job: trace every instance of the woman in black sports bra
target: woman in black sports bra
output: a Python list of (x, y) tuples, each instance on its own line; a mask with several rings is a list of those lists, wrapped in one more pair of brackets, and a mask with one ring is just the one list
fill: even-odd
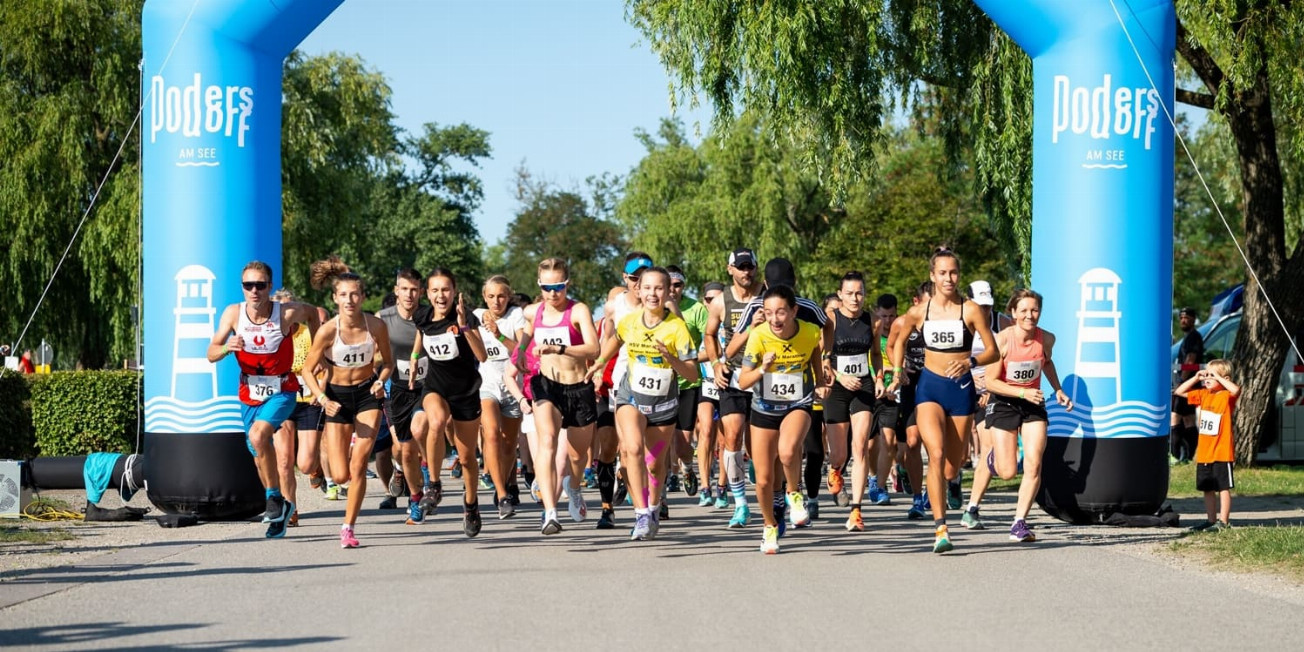
[[(924, 336), (925, 349), (924, 364), (916, 390), (916, 420), (928, 455), (927, 484), (936, 526), (936, 536), (933, 551), (939, 553), (953, 549), (946, 524), (946, 479), (957, 477), (968, 449), (967, 439), (972, 427), (975, 393), (971, 371), (976, 366), (989, 364), (1000, 357), (995, 339), (976, 304), (965, 299), (959, 292), (959, 258), (947, 248), (938, 248), (930, 259), (930, 274), (935, 292), (926, 303), (912, 307), (906, 314), (904, 327), (918, 329)], [(899, 338), (892, 352), (893, 368), (901, 368), (904, 356), (904, 338)], [(986, 348), (979, 359), (971, 355), (974, 333), (979, 334)], [(898, 373), (893, 380), (893, 390), (902, 380)]]

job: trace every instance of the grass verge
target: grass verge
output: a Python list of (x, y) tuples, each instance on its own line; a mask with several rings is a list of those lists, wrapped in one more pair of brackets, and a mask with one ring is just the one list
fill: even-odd
[[(1257, 467), (1235, 468), (1234, 473), (1234, 483), (1233, 496), (1259, 496), (1304, 495), (1304, 467), (1296, 467), (1280, 465), (1271, 467)], [(1203, 494), (1195, 489), (1196, 464), (1180, 464), (1170, 468), (1169, 498), (1186, 498), (1199, 497)]]
[(1297, 582), (1304, 582), (1304, 526), (1277, 526), (1238, 527), (1228, 530), (1186, 536), (1170, 545), (1171, 549), (1180, 554), (1196, 556), (1216, 567), (1237, 570), (1267, 571), (1273, 574), (1285, 576)]
[(74, 535), (62, 529), (40, 529), (6, 525), (0, 527), (0, 545), (9, 544), (43, 544), (74, 539)]

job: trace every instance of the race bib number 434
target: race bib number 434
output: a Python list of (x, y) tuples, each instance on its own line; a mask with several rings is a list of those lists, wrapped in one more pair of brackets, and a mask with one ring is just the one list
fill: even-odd
[(803, 385), (803, 379), (801, 374), (782, 373), (765, 373), (762, 380), (762, 397), (766, 400), (780, 402), (791, 402), (796, 401), (802, 397)]

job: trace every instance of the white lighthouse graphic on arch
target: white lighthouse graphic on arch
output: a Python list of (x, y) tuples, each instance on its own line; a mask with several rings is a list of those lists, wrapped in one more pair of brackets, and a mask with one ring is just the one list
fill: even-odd
[[(1113, 380), (1114, 395), (1111, 399), (1101, 396), (1091, 396), (1093, 406), (1099, 407), (1119, 402), (1122, 396), (1121, 387), (1121, 371), (1120, 322), (1123, 314), (1119, 311), (1118, 293), (1122, 280), (1113, 270), (1106, 268), (1093, 268), (1084, 273), (1078, 280), (1080, 287), (1080, 307), (1077, 313), (1078, 327), (1074, 372), (1080, 379)], [(1108, 383), (1094, 383), (1098, 388)]]

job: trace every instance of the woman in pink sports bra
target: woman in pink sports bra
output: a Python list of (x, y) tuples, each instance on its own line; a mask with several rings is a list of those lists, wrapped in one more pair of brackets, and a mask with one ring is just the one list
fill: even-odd
[(562, 258), (548, 258), (539, 264), (538, 282), (543, 301), (525, 308), (525, 324), (520, 345), (520, 351), (533, 351), (539, 358), (538, 372), (528, 381), (533, 404), (538, 449), (532, 455), (545, 509), (542, 524), (542, 534), (551, 535), (563, 530), (556, 514), (560, 489), (554, 460), (560, 429), (567, 428), (570, 468), (561, 470), (561, 475), (570, 477), (568, 508), (573, 521), (582, 522), (588, 513), (581, 494), (583, 473), (589, 462), (588, 458), (596, 417), (596, 399), (593, 384), (584, 380), (588, 365), (598, 352), (598, 342), (591, 311), (587, 305), (567, 298), (568, 266)]
[(966, 523), (975, 522), (978, 530), (983, 527), (978, 515), (978, 506), (993, 474), (1008, 480), (1018, 473), (1018, 436), (1022, 437), (1024, 455), (1022, 477), (1010, 539), (1017, 542), (1030, 542), (1036, 539), (1025, 523), (1039, 488), (1043, 453), (1046, 447), (1048, 418), (1045, 406), (1046, 397), (1041, 388), (1043, 376), (1054, 392), (1054, 398), (1065, 410), (1072, 410), (1072, 402), (1062, 388), (1051, 356), (1056, 337), (1038, 326), (1042, 305), (1041, 295), (1029, 289), (1019, 289), (1011, 298), (1008, 308), (1015, 322), (995, 336), (1002, 356), (986, 368), (987, 388), (991, 396), (985, 412), (986, 427), (991, 431), (992, 447), (985, 454), (986, 463), (977, 465)]

